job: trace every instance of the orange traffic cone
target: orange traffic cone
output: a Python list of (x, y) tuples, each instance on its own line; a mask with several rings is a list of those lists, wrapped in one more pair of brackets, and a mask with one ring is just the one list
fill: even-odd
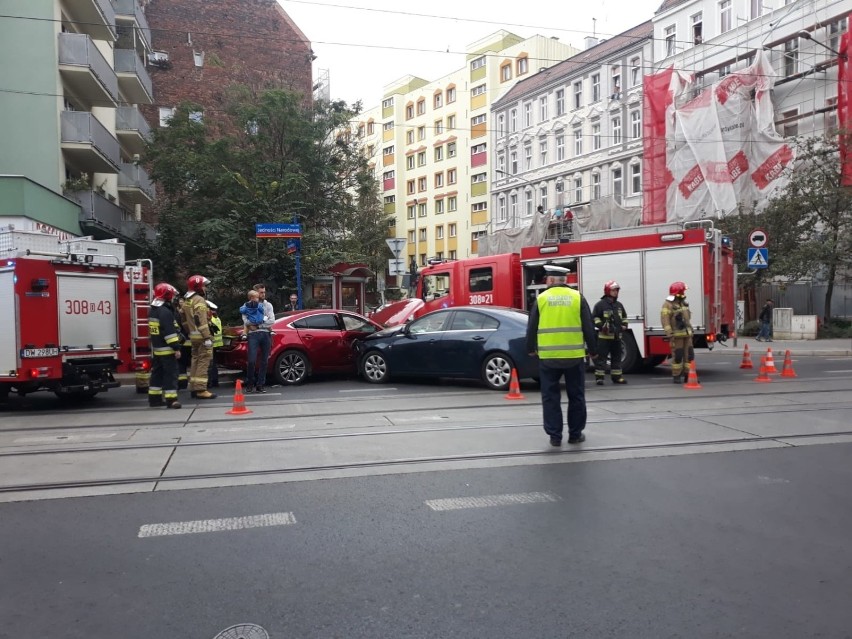
[(767, 349), (766, 362), (766, 372), (769, 374), (775, 374), (780, 373), (775, 366), (771, 347)]
[(755, 380), (757, 382), (770, 382), (772, 381), (768, 374), (766, 366), (766, 356), (761, 356), (761, 361), (759, 370), (759, 374)]
[(742, 361), (740, 365), (740, 369), (753, 369), (753, 365), (750, 354), (748, 344), (745, 344), (743, 352), (743, 357)]
[(780, 376), (787, 378), (793, 378), (797, 377), (792, 365), (791, 353), (789, 349), (785, 351), (785, 359), (784, 359), (782, 371)]
[(241, 415), (250, 414), (254, 411), (249, 410), (245, 405), (245, 400), (242, 387), (242, 381), (238, 379), (236, 382), (235, 391), (232, 410), (226, 411), (226, 414), (235, 415)]
[(702, 387), (699, 382), (695, 368), (695, 362), (693, 361), (689, 363), (689, 370), (687, 383), (684, 386), (685, 389), (701, 389)]
[(525, 396), (521, 394), (520, 389), (519, 382), (516, 369), (514, 367), (512, 370), (511, 376), (509, 393), (505, 395), (505, 399), (512, 400), (518, 400), (525, 399)]

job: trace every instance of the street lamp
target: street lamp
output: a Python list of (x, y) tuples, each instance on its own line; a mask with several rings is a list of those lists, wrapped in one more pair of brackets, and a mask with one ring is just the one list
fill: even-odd
[(797, 33), (797, 37), (801, 39), (805, 39), (813, 42), (821, 46), (836, 55), (841, 59), (847, 60), (847, 54), (839, 52), (818, 40), (815, 40), (810, 32), (803, 30)]

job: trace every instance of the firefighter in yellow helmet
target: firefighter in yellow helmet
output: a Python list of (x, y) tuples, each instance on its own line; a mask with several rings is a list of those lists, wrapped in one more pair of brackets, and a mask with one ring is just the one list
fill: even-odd
[(192, 344), (192, 356), (189, 374), (189, 386), (191, 393), (191, 397), (198, 399), (212, 399), (218, 396), (207, 389), (209, 365), (212, 359), (213, 349), (212, 335), (208, 319), (208, 306), (206, 300), (206, 287), (210, 284), (210, 280), (201, 275), (193, 275), (187, 279), (187, 291), (181, 311), (183, 316), (183, 322), (189, 331), (189, 338)]
[(669, 294), (664, 303), (661, 310), (661, 323), (666, 335), (666, 339), (670, 342), (671, 352), (673, 383), (678, 384), (687, 382), (689, 369), (694, 359), (694, 350), (692, 341), (693, 331), (689, 306), (685, 299), (688, 286), (683, 282), (678, 281), (671, 284)]

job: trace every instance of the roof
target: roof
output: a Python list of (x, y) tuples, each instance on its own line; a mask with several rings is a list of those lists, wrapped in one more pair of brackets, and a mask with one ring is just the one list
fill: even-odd
[(655, 15), (663, 12), (675, 7), (690, 0), (664, 0), (660, 6), (655, 13)]
[(619, 34), (515, 84), (508, 92), (494, 103), (491, 108), (515, 101), (520, 97), (532, 93), (573, 72), (587, 65), (603, 61), (616, 52), (640, 41), (651, 38), (653, 34), (653, 24), (650, 20)]

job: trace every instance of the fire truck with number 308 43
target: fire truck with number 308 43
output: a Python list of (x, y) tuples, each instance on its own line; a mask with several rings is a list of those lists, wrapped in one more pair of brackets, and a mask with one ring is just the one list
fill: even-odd
[[(621, 285), (619, 299), (627, 309), (629, 329), (622, 337), (624, 344), (623, 369), (628, 372), (658, 365), (671, 353), (660, 321), (660, 310), (673, 281), (684, 281), (689, 287), (687, 298), (691, 310), (695, 346), (708, 349), (734, 335), (736, 274), (733, 249), (730, 240), (708, 221), (585, 232), (579, 239), (564, 235), (547, 239), (540, 245), (523, 247), (520, 252), (450, 261), (434, 261), (419, 271), (415, 299), (397, 304), (419, 305), (412, 317), (440, 308), (464, 305), (493, 305), (528, 309), (545, 286), (543, 264), (551, 264), (569, 268), (568, 283), (582, 292), (592, 307), (602, 295), (605, 281), (616, 280)], [(383, 318), (396, 315), (392, 307), (382, 311)]]
[(124, 245), (112, 240), (96, 240), (84, 237), (61, 241), (56, 236), (41, 232), (17, 230), (11, 227), (0, 231), (0, 343), (0, 401), (12, 393), (23, 395), (42, 390), (51, 391), (61, 398), (84, 399), (121, 384), (114, 376), (119, 372), (136, 372), (137, 378), (147, 378), (150, 368), (150, 351), (146, 314), (152, 297), (152, 264), (148, 259), (125, 263)]

